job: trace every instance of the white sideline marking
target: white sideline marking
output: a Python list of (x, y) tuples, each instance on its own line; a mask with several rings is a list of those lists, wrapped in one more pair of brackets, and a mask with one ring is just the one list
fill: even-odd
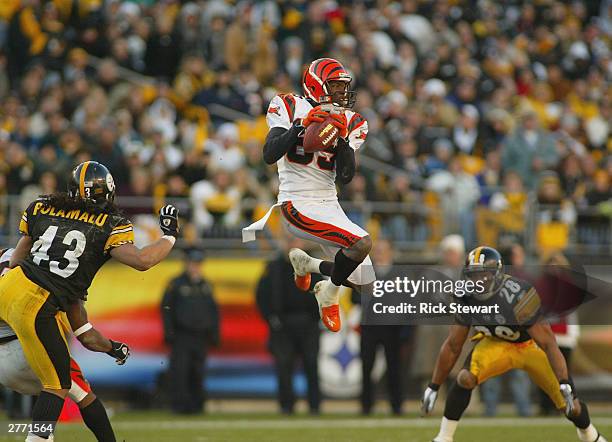
[[(370, 418), (356, 419), (318, 419), (288, 418), (284, 420), (247, 420), (243, 419), (211, 420), (181, 420), (113, 422), (113, 427), (117, 429), (133, 430), (144, 429), (174, 430), (179, 429), (240, 429), (244, 430), (255, 429), (298, 429), (303, 428), (307, 429), (318, 428), (361, 428), (383, 427), (392, 428), (437, 428), (439, 424), (439, 418), (420, 419), (411, 417), (403, 419)], [(461, 420), (461, 426), (476, 427), (528, 427), (557, 426), (565, 424), (571, 429), (572, 424), (561, 417), (557, 418), (466, 418)], [(612, 425), (612, 418), (596, 418), (592, 419), (595, 425)]]

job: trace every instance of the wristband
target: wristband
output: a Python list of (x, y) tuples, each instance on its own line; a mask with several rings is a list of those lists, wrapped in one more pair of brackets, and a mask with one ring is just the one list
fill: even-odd
[(176, 237), (169, 235), (164, 235), (160, 238), (167, 240), (173, 245), (174, 245), (176, 241)]
[(432, 382), (433, 383), (431, 383), (427, 386), (434, 391), (438, 391), (440, 387), (440, 385), (438, 384), (436, 384)]
[(94, 327), (88, 322), (73, 332), (74, 336), (77, 337), (92, 329)]

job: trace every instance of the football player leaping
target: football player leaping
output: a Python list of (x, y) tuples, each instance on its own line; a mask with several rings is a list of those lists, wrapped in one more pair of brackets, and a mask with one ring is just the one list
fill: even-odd
[(422, 412), (427, 415), (434, 407), (439, 386), (444, 382), (458, 358), (471, 326), (477, 332), (471, 339), (477, 342), (465, 366), (459, 373), (455, 382), (449, 390), (440, 430), (433, 442), (452, 442), (458, 422), (469, 403), (473, 389), (488, 379), (514, 369), (524, 369), (536, 384), (547, 393), (558, 409), (564, 410), (566, 417), (576, 426), (579, 440), (583, 442), (607, 442), (591, 423), (586, 403), (578, 400), (572, 383), (569, 377), (566, 363), (547, 321), (541, 317), (540, 299), (534, 288), (526, 282), (503, 273), (501, 256), (495, 249), (488, 247), (479, 247), (469, 252), (464, 270), (464, 275), (474, 281), (481, 281), (485, 289), (481, 292), (475, 292), (463, 300), (468, 304), (485, 304), (499, 306), (500, 313), (496, 316), (494, 324), (482, 315), (457, 316), (455, 324), (450, 327), (449, 335), (439, 352), (432, 380), (422, 399)]
[[(372, 242), (366, 231), (348, 219), (337, 200), (336, 180), (343, 184), (350, 182), (355, 174), (355, 152), (364, 142), (368, 132), (367, 123), (362, 116), (351, 110), (355, 100), (355, 94), (350, 88), (352, 77), (339, 61), (329, 58), (314, 60), (305, 72), (303, 78), (304, 96), (285, 94), (275, 96), (270, 103), (267, 114), (267, 122), (270, 129), (264, 146), (263, 157), (267, 164), (277, 163), (280, 182), (278, 200), (286, 227), (293, 235), (319, 243), (327, 256), (334, 256), (333, 261), (324, 261), (313, 258), (300, 249), (292, 249), (289, 254), (299, 289), (309, 290), (311, 273), (320, 273), (332, 278), (316, 283), (314, 290), (324, 325), (333, 332), (340, 330), (339, 301), (339, 287), (344, 284), (352, 287), (365, 285), (373, 282), (375, 278), (368, 255)], [(305, 128), (314, 122), (321, 122), (330, 115), (334, 118), (334, 125), (339, 129), (340, 135), (335, 146), (319, 152), (304, 152), (302, 145)], [(262, 219), (243, 230), (243, 241), (255, 240), (254, 231), (262, 229), (271, 211)]]

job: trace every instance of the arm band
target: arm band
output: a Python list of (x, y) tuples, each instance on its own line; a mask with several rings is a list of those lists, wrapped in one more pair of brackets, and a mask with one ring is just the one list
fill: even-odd
[(342, 184), (348, 184), (353, 179), (356, 170), (355, 153), (346, 140), (339, 138), (337, 146), (336, 166), (337, 180)]
[(167, 240), (173, 245), (174, 245), (176, 241), (176, 237), (169, 235), (164, 235), (160, 238)]
[(93, 327), (89, 322), (85, 324), (77, 329), (78, 330), (73, 331), (74, 336), (77, 337), (92, 329)]

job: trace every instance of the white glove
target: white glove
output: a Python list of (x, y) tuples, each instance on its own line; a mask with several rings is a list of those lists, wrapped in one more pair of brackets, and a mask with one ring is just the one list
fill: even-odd
[(439, 385), (431, 383), (424, 392), (421, 407), (421, 415), (424, 416), (428, 414), (433, 410), (437, 397), (438, 393)]
[(567, 417), (573, 414), (575, 409), (574, 404), (574, 397), (572, 385), (567, 381), (561, 381), (560, 386), (560, 391), (566, 402), (565, 413)]

